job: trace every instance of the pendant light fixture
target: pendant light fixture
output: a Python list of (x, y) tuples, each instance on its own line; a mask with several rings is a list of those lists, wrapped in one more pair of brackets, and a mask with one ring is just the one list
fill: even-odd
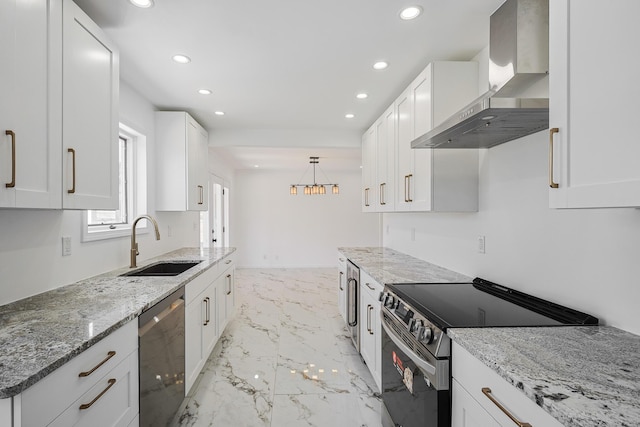
[[(316, 178), (316, 165), (319, 169), (319, 157), (313, 156), (309, 158), (310, 167), (309, 165), (301, 178), (302, 179), (313, 165), (313, 184), (292, 184), (290, 187), (290, 195), (298, 195), (298, 187), (303, 188), (303, 194), (308, 195), (322, 195), (327, 194), (327, 186), (331, 187), (331, 194), (339, 194), (339, 184), (323, 183), (317, 183)], [(327, 178), (323, 171), (323, 174), (328, 182)]]

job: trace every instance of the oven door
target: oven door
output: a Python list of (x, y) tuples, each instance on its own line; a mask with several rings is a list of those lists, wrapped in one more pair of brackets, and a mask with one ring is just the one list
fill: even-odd
[(389, 315), (386, 311), (382, 308), (382, 397), (384, 405), (383, 422), (383, 427), (449, 427), (451, 419), (450, 413), (449, 372), (449, 359), (437, 359), (427, 352), (417, 354), (414, 349), (417, 341), (406, 331), (406, 327)]

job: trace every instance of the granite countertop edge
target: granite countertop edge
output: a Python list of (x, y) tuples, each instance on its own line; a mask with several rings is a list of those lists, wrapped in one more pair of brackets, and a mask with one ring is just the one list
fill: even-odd
[[(180, 261), (198, 260), (202, 262), (185, 272), (173, 277), (162, 277), (120, 276), (132, 269), (127, 267), (118, 269), (13, 302), (0, 307), (0, 399), (10, 398), (19, 394), (129, 322), (135, 319), (143, 312), (216, 265), (236, 251), (234, 247), (204, 249), (184, 247), (138, 263), (137, 269), (165, 261)], [(99, 296), (112, 298), (112, 305), (122, 305), (127, 312), (117, 315), (117, 320), (110, 319), (91, 337), (79, 338), (65, 348), (66, 342), (48, 337), (47, 350), (51, 351), (57, 344), (66, 349), (58, 351), (54, 349), (46, 361), (31, 363), (37, 356), (31, 353), (25, 357), (17, 352), (7, 357), (7, 348), (13, 345), (12, 336), (16, 333), (31, 345), (40, 337), (30, 338), (34, 325), (46, 328), (46, 316), (41, 320), (33, 319), (46, 311), (46, 307), (40, 310), (32, 308), (47, 300), (47, 306), (55, 306), (57, 301), (82, 288), (101, 289), (106, 288), (106, 292)], [(143, 288), (142, 299), (133, 303), (127, 300), (128, 294), (121, 296), (121, 291), (135, 289), (139, 286)], [(67, 310), (72, 309), (73, 301), (66, 300), (62, 303)], [(85, 324), (75, 324), (74, 327), (84, 329)], [(49, 335), (56, 335), (49, 330)], [(24, 321), (25, 316), (30, 318)]]

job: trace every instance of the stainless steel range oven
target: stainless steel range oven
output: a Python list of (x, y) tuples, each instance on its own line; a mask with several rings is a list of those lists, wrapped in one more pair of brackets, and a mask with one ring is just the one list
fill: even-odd
[(451, 380), (451, 342), (445, 331), (452, 327), (562, 326), (598, 324), (597, 318), (476, 277), (472, 283), (454, 284), (403, 284), (387, 285), (381, 295), (382, 351), (382, 371), (383, 427), (449, 427), (451, 422), (450, 384)]

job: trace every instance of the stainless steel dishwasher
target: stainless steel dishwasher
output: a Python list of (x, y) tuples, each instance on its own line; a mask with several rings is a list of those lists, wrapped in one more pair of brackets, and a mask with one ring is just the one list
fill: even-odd
[(183, 287), (173, 293), (146, 311), (139, 316), (139, 383), (140, 389), (139, 426), (166, 426), (171, 423), (185, 397), (185, 304)]

